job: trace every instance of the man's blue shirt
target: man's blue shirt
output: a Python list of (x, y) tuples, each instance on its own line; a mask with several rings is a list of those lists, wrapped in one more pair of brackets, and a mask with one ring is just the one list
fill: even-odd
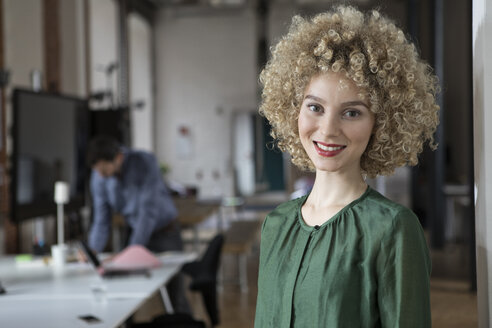
[(107, 242), (111, 228), (111, 219), (112, 213), (120, 213), (132, 229), (132, 233), (129, 240), (129, 244), (147, 245), (153, 232), (164, 227), (176, 218), (177, 211), (173, 203), (169, 192), (165, 185), (155, 156), (149, 152), (123, 149), (124, 159), (119, 173), (114, 176), (105, 178), (96, 171), (92, 170), (90, 185), (93, 202), (93, 221), (89, 235), (89, 246), (99, 252), (103, 250)]

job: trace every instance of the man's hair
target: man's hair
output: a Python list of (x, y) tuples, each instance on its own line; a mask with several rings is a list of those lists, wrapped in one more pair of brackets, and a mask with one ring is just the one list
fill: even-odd
[(98, 136), (90, 141), (87, 157), (87, 163), (91, 167), (100, 161), (113, 161), (116, 157), (120, 151), (120, 145), (117, 140), (111, 137), (107, 136)]
[(435, 148), (433, 134), (439, 121), (438, 110), (435, 97), (439, 89), (436, 77), (429, 66), (421, 60), (414, 46), (393, 22), (376, 11), (363, 13), (352, 7), (339, 6), (330, 12), (320, 14), (309, 20), (295, 16), (289, 31), (272, 50), (272, 57), (261, 74), (260, 79), (263, 85), (262, 101), (260, 111), (272, 125), (272, 135), (280, 149), (291, 154), (293, 163), (303, 169), (314, 170), (314, 166), (305, 151), (300, 141), (297, 122), (306, 87), (314, 77), (324, 73), (339, 72), (343, 74), (360, 88), (363, 98), (369, 101), (371, 110), (375, 116), (375, 124), (371, 138), (361, 159), (361, 171), (369, 177), (392, 174), (395, 168), (407, 164), (416, 165), (424, 144), (428, 141), (431, 148)]

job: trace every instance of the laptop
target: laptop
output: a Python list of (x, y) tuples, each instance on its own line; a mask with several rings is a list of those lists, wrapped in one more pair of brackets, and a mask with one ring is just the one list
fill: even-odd
[(109, 262), (103, 264), (92, 250), (88, 247), (87, 243), (83, 241), (79, 241), (80, 247), (87, 259), (96, 270), (101, 277), (105, 278), (126, 277), (130, 275), (143, 275), (150, 278), (150, 269), (158, 267), (162, 265), (161, 261), (143, 246), (137, 245), (131, 245), (118, 254)]

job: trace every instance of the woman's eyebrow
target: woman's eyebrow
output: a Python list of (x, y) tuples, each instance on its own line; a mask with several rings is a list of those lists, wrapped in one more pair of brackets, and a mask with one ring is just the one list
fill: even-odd
[(350, 102), (346, 102), (342, 103), (342, 106), (346, 107), (347, 106), (363, 106), (369, 109), (369, 106), (365, 103), (362, 101), (348, 101)]
[(313, 95), (309, 95), (309, 94), (305, 96), (304, 99), (311, 99), (318, 102), (322, 103), (326, 102), (323, 99)]
[[(351, 101), (345, 102), (341, 104), (343, 107), (352, 106), (363, 106), (369, 109), (369, 105), (362, 101), (356, 100), (355, 101)], [(310, 99), (324, 104), (326, 102), (321, 98), (313, 95), (309, 95), (309, 94), (304, 97), (305, 101), (306, 99)]]

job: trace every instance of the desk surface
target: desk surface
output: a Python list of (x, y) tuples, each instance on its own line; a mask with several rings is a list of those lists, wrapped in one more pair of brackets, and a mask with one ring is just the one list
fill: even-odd
[[(50, 266), (29, 268), (16, 265), (13, 257), (0, 258), (0, 280), (8, 293), (0, 296), (0, 326), (5, 328), (16, 327), (45, 327), (49, 328), (86, 327), (100, 328), (105, 327), (118, 327), (132, 314), (155, 292), (163, 285), (177, 272), (183, 264), (196, 258), (195, 254), (174, 253), (160, 256), (163, 263), (162, 267), (152, 270), (150, 277), (138, 276), (102, 280), (87, 263), (77, 263), (67, 264), (65, 268), (56, 270)], [(85, 315), (91, 315), (100, 319), (101, 323), (88, 323), (78, 318)], [(101, 297), (96, 296), (92, 291), (93, 287), (105, 289)]]

